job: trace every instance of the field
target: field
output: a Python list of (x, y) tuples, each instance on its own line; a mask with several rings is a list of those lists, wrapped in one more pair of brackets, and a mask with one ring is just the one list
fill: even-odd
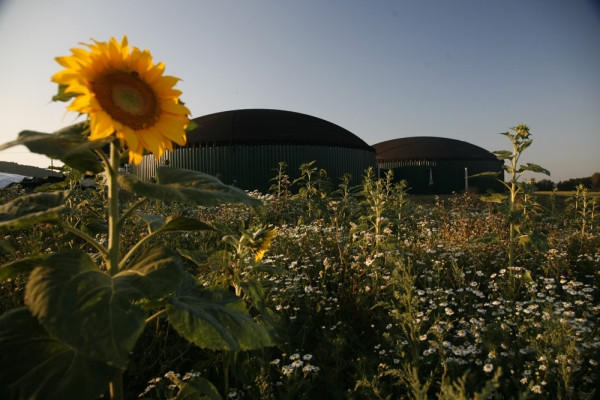
[[(221, 286), (244, 297), (252, 314), (269, 321), (276, 331), (277, 345), (250, 351), (216, 351), (199, 348), (181, 338), (162, 315), (148, 323), (130, 358), (124, 377), (125, 398), (160, 399), (177, 397), (179, 383), (200, 375), (212, 383), (224, 399), (413, 399), (520, 398), (591, 399), (600, 397), (600, 242), (595, 204), (584, 207), (577, 193), (562, 196), (535, 193), (525, 200), (523, 229), (540, 232), (549, 247), (542, 252), (530, 246), (516, 247), (512, 268), (508, 258), (508, 223), (497, 204), (483, 202), (473, 193), (442, 197), (410, 197), (403, 187), (380, 179), (352, 188), (342, 183), (337, 189), (308, 185), (295, 196), (283, 189), (267, 195), (252, 193), (264, 206), (225, 205), (214, 207), (200, 207), (174, 203), (147, 202), (138, 212), (146, 214), (191, 216), (221, 226), (219, 230), (173, 233), (153, 239), (148, 245), (163, 243), (178, 250), (186, 268), (203, 286)], [(5, 264), (24, 256), (53, 252), (66, 247), (85, 248), (78, 238), (44, 224), (3, 235), (0, 261)], [(222, 238), (274, 227), (278, 230), (260, 261), (240, 251), (233, 255), (231, 242)], [(85, 191), (73, 198), (73, 212), (65, 217), (75, 226), (90, 209), (102, 207), (102, 191)], [(0, 312), (24, 304), (25, 276), (1, 283)], [(122, 248), (130, 247), (148, 232), (140, 217), (124, 227)], [(18, 194), (3, 190), (4, 202)], [(126, 204), (135, 200), (124, 192), (122, 201)]]

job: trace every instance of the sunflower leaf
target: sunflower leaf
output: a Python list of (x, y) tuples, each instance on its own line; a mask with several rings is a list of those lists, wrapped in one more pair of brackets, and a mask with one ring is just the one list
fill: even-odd
[(468, 178), (483, 178), (498, 179), (500, 173), (498, 172), (489, 171), (487, 172), (483, 172), (468, 176), (470, 177)]
[(69, 85), (63, 84), (59, 84), (57, 94), (52, 97), (52, 101), (56, 101), (67, 102), (78, 95), (77, 93), (69, 92), (65, 91), (68, 86)]
[(92, 149), (101, 147), (106, 144), (104, 141), (93, 142), (86, 139), (86, 133), (89, 129), (89, 124), (87, 121), (72, 125), (54, 133), (45, 133), (27, 130), (20, 132), (17, 139), (13, 141), (0, 146), (0, 150), (19, 145), (27, 147), (31, 152), (48, 156), (50, 158), (60, 160), (67, 165), (75, 169), (82, 171), (91, 171), (95, 173), (103, 172), (103, 168)]
[(20, 275), (28, 274), (44, 260), (49, 256), (44, 254), (21, 259), (10, 263), (5, 264), (0, 267), (0, 282), (8, 279), (12, 279)]
[(485, 243), (483, 244), (495, 243), (499, 242), (500, 239), (498, 234), (494, 233), (489, 233), (482, 236), (476, 237), (470, 240), (469, 243)]
[(183, 257), (189, 260), (199, 267), (203, 267), (207, 265), (211, 256), (216, 253), (208, 253), (204, 251), (198, 250), (182, 249), (178, 249), (179, 254)]
[(137, 299), (144, 297), (153, 300), (159, 299), (171, 293), (174, 293), (183, 279), (187, 278), (180, 258), (176, 251), (167, 247), (156, 247), (145, 250), (133, 263), (133, 266), (115, 275), (114, 278), (115, 288), (123, 292), (129, 292), (131, 297)]
[(158, 167), (157, 174), (158, 183), (144, 182), (133, 174), (119, 175), (119, 184), (127, 190), (151, 198), (166, 201), (178, 201), (205, 206), (213, 206), (228, 203), (240, 203), (255, 206), (261, 205), (260, 201), (251, 197), (241, 189), (224, 184), (215, 177), (197, 171), (166, 167)]
[(47, 193), (45, 192), (35, 193), (17, 198), (5, 204), (0, 206), (0, 232), (17, 230), (37, 223), (57, 220), (61, 211), (65, 206), (64, 201), (69, 195), (68, 191)]
[(268, 327), (256, 323), (248, 313), (245, 302), (230, 292), (222, 289), (206, 289), (196, 285), (188, 285), (167, 301), (167, 311), (170, 322), (180, 335), (202, 348), (217, 350), (230, 350), (234, 351), (255, 349), (275, 345)]
[(264, 300), (265, 296), (262, 285), (256, 280), (250, 279), (244, 279), (238, 283), (240, 287), (242, 287), (244, 293), (247, 297), (249, 302), (260, 313), (258, 318), (273, 328), (276, 324), (275, 319), (279, 317), (273, 313), (270, 308), (268, 308)]
[(215, 230), (212, 226), (204, 222), (194, 218), (179, 216), (170, 216), (168, 217), (139, 213), (137, 214), (148, 226), (150, 233), (157, 232), (163, 233), (168, 232), (195, 231), (202, 230)]
[(222, 400), (222, 398), (216, 387), (211, 382), (204, 378), (200, 377), (195, 377), (181, 385), (179, 393), (173, 400), (194, 400), (201, 399)]
[(550, 176), (550, 172), (546, 169), (536, 164), (528, 163), (524, 166), (522, 166), (523, 170), (530, 171), (538, 173), (542, 173), (547, 175)]
[(87, 357), (74, 348), (49, 335), (27, 308), (21, 307), (4, 313), (0, 318), (0, 382), (0, 397), (6, 398), (59, 400), (63, 399), (96, 399), (103, 393), (118, 369), (96, 360)]
[(500, 160), (504, 160), (508, 159), (510, 160), (513, 156), (512, 152), (505, 150), (501, 150), (497, 151), (493, 151), (492, 153), (496, 155), (499, 161)]
[(72, 347), (85, 356), (119, 367), (125, 367), (130, 353), (144, 327), (146, 314), (142, 309), (132, 304), (131, 292), (135, 292), (135, 288), (127, 287), (124, 282), (116, 281), (98, 268), (87, 254), (78, 250), (66, 250), (53, 254), (31, 272), (26, 288), (26, 295), (31, 312), (51, 335)]
[(530, 234), (532, 245), (537, 251), (543, 252), (547, 252), (550, 248), (550, 246), (547, 238), (543, 233), (536, 231), (535, 231)]
[(189, 120), (188, 124), (185, 129), (186, 132), (189, 132), (195, 129), (199, 126), (195, 121), (191, 120)]
[(508, 198), (507, 197), (507, 196), (502, 194), (496, 193), (487, 193), (489, 194), (482, 195), (480, 196), (480, 200), (490, 203), (501, 203)]

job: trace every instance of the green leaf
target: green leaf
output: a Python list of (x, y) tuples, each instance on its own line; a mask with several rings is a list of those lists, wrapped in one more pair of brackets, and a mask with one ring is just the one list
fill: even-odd
[(85, 132), (89, 131), (89, 124), (87, 121), (72, 125), (54, 133), (44, 133), (32, 131), (24, 131), (20, 132), (16, 140), (0, 146), (0, 150), (19, 145), (25, 146), (32, 152), (45, 155), (53, 159), (59, 159), (65, 164), (75, 169), (82, 171), (91, 171), (98, 174), (104, 170), (92, 149), (100, 148), (108, 143), (107, 141), (89, 141), (86, 137)]
[(192, 120), (189, 120), (188, 125), (186, 127), (185, 131), (188, 132), (189, 132), (199, 127), (199, 124)]
[(179, 254), (183, 257), (191, 261), (198, 266), (201, 267), (206, 266), (209, 260), (214, 253), (208, 253), (204, 251), (197, 250), (183, 249), (178, 249)]
[(157, 232), (165, 233), (168, 232), (194, 231), (205, 230), (214, 230), (214, 227), (204, 222), (194, 218), (179, 216), (170, 216), (168, 217), (138, 213), (137, 215), (144, 220), (148, 226), (150, 233)]
[(68, 85), (63, 84), (59, 84), (58, 86), (58, 90), (57, 94), (52, 97), (52, 101), (58, 101), (67, 102), (78, 95), (77, 93), (69, 92), (65, 92), (65, 91), (68, 86)]
[(93, 234), (108, 234), (108, 223), (106, 219), (98, 217), (92, 214), (89, 214), (84, 216), (83, 220), (84, 226), (87, 231)]
[(206, 379), (201, 377), (195, 377), (182, 385), (178, 394), (173, 400), (199, 400), (203, 399), (222, 400), (222, 397), (214, 385)]
[(197, 285), (192, 287), (188, 286), (175, 296), (168, 299), (167, 304), (167, 311), (170, 322), (180, 335), (200, 347), (216, 350), (230, 350), (234, 351), (256, 349), (274, 344), (267, 327), (256, 323), (247, 312), (245, 302), (230, 292), (222, 289), (205, 289)]
[(144, 251), (133, 263), (132, 267), (113, 276), (116, 290), (124, 293), (129, 292), (129, 296), (136, 299), (144, 297), (153, 300), (159, 299), (169, 294), (174, 293), (186, 275), (178, 253), (173, 249), (166, 247), (154, 247)]
[(258, 206), (262, 204), (259, 200), (253, 198), (241, 189), (224, 184), (215, 177), (196, 171), (167, 167), (158, 167), (156, 175), (158, 183), (145, 182), (134, 175), (130, 174), (119, 176), (119, 184), (127, 190), (149, 198), (167, 201), (179, 201), (204, 206), (213, 206), (228, 203), (241, 203), (253, 206)]
[(27, 308), (23, 307), (6, 312), (0, 318), (0, 389), (0, 397), (4, 399), (36, 399), (43, 400), (84, 399), (96, 399), (105, 392), (110, 381), (119, 370), (104, 363), (87, 357), (74, 348), (49, 335)]
[(48, 255), (38, 255), (36, 256), (30, 257), (18, 260), (14, 262), (8, 263), (0, 266), (0, 281), (16, 278), (17, 276), (30, 273), (34, 268), (40, 265), (40, 263), (48, 257)]
[(550, 172), (546, 169), (536, 164), (528, 163), (526, 163), (526, 166), (521, 166), (521, 168), (525, 170), (534, 172), (538, 173), (542, 173), (547, 175), (550, 176)]
[(486, 243), (486, 244), (499, 242), (499, 235), (494, 233), (488, 233), (488, 234), (474, 238), (469, 241), (471, 243)]
[(530, 238), (532, 246), (538, 251), (543, 252), (547, 252), (550, 248), (550, 246), (547, 237), (543, 234), (537, 231), (535, 231), (530, 234)]
[(518, 147), (518, 151), (519, 153), (523, 153), (532, 143), (532, 140), (525, 140), (521, 142)]
[(37, 223), (57, 220), (61, 210), (65, 207), (63, 203), (69, 193), (67, 192), (54, 192), (50, 193), (42, 192), (20, 197), (10, 202), (0, 206), (0, 232), (6, 232), (24, 228)]
[(253, 267), (252, 270), (253, 273), (265, 273), (275, 275), (287, 275), (290, 273), (289, 270), (270, 264), (261, 263)]
[(131, 289), (115, 283), (113, 279), (98, 268), (86, 253), (76, 250), (66, 250), (51, 255), (44, 261), (43, 265), (34, 269), (30, 275), (26, 288), (26, 295), (30, 309), (50, 334), (76, 349), (85, 356), (116, 366), (126, 367), (128, 357), (144, 327), (146, 313), (140, 308), (132, 304)]
[(526, 234), (522, 234), (516, 238), (519, 244), (525, 249), (529, 251), (530, 249), (531, 251), (532, 244), (530, 235)]
[[(506, 221), (510, 224), (516, 225), (522, 221), (524, 217), (523, 212), (520, 210), (513, 210), (508, 212), (506, 216)], [(519, 227), (514, 227), (517, 228)]]
[(263, 289), (259, 282), (253, 279), (246, 279), (239, 282), (238, 281), (238, 285), (242, 287), (244, 294), (248, 297), (251, 304), (255, 307), (261, 312), (265, 310), (266, 306), (264, 300), (265, 297)]
[(507, 197), (507, 196), (502, 194), (496, 193), (489, 193), (487, 194), (479, 196), (481, 200), (485, 202), (496, 203), (501, 203), (508, 198)]
[(483, 178), (498, 179), (498, 177), (500, 173), (499, 172), (495, 172), (487, 171), (489, 172), (485, 172), (474, 174), (475, 175), (470, 175), (469, 178)]
[(502, 150), (498, 151), (493, 151), (492, 153), (496, 155), (499, 160), (501, 160), (512, 159), (513, 155), (512, 152), (505, 150)]
[[(238, 283), (242, 288), (245, 295), (249, 300), (250, 303), (260, 314), (259, 318), (273, 328), (276, 323), (272, 316), (272, 311), (267, 306), (264, 301), (265, 297), (264, 291), (262, 285), (256, 280), (246, 278), (246, 279)], [(275, 333), (273, 330), (272, 337), (274, 337)]]

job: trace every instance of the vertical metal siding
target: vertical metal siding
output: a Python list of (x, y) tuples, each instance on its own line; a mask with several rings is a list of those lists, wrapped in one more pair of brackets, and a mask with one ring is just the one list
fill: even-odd
[[(420, 162), (402, 160), (404, 161), (379, 163), (380, 174), (391, 168), (394, 172), (395, 180), (399, 181), (405, 179), (410, 189), (410, 193), (417, 194), (450, 194), (454, 192), (460, 193), (465, 190), (464, 172), (467, 167), (469, 176), (488, 171), (501, 172), (501, 163), (494, 160), (447, 160), (425, 161)], [(497, 191), (503, 190), (502, 185), (492, 179), (482, 178), (469, 178), (469, 189), (483, 194), (489, 189)], [(430, 178), (430, 169), (433, 180), (433, 186), (429, 186)]]
[(172, 152), (167, 152), (157, 161), (153, 155), (146, 155), (140, 164), (131, 168), (131, 172), (145, 180), (155, 177), (157, 165), (165, 165), (165, 160), (169, 160), (169, 165), (174, 167), (200, 171), (216, 176), (227, 184), (233, 184), (246, 190), (258, 190), (265, 193), (269, 190), (272, 178), (276, 175), (275, 170), (278, 166), (279, 162), (284, 161), (288, 164), (287, 172), (292, 180), (299, 176), (299, 168), (301, 164), (315, 160), (315, 167), (326, 171), (334, 189), (340, 182), (340, 178), (347, 173), (352, 175), (352, 184), (358, 184), (361, 180), (365, 170), (369, 167), (376, 168), (375, 153), (361, 149), (315, 146), (306, 145), (302, 146), (294, 145), (266, 145), (242, 146), (244, 145), (183, 148), (177, 149)]

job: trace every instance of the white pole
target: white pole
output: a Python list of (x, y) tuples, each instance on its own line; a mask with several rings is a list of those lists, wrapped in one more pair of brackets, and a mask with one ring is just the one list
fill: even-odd
[(466, 167), (464, 168), (465, 172), (465, 193), (469, 192), (468, 191), (468, 168)]

